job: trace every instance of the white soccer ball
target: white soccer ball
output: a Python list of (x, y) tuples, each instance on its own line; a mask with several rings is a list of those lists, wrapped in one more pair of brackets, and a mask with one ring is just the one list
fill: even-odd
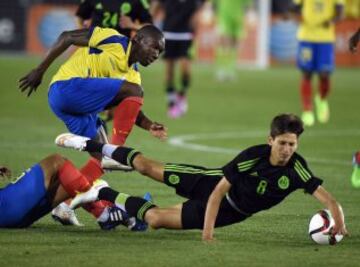
[(329, 210), (325, 209), (317, 212), (311, 219), (309, 225), (309, 234), (313, 241), (317, 243), (317, 244), (326, 245), (334, 245), (339, 242), (343, 239), (343, 235), (338, 234), (334, 236), (329, 234), (330, 229), (335, 225), (334, 220)]

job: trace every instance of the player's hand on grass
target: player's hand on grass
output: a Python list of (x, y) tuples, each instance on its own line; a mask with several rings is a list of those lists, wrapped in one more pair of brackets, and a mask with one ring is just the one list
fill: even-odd
[(206, 243), (211, 243), (215, 241), (216, 240), (213, 236), (213, 234), (206, 231), (203, 231), (202, 234), (202, 241)]
[(163, 124), (155, 122), (153, 122), (150, 127), (149, 130), (151, 135), (161, 140), (166, 140), (167, 138), (167, 129)]
[(4, 166), (0, 166), (0, 177), (6, 177), (10, 178), (11, 176), (11, 170), (8, 168)]
[(37, 68), (30, 71), (30, 72), (19, 80), (19, 88), (21, 91), (22, 92), (26, 92), (27, 90), (27, 96), (29, 97), (32, 93), (32, 92), (36, 91), (37, 87), (41, 84), (43, 75), (43, 71), (41, 71), (41, 70)]
[(357, 51), (357, 47), (358, 43), (360, 40), (360, 28), (354, 35), (353, 34), (349, 40), (349, 50), (353, 53), (355, 53)]

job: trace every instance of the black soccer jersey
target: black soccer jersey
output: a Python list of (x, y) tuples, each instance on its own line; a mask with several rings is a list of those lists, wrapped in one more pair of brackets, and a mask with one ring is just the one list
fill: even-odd
[(165, 16), (163, 28), (163, 31), (168, 32), (182, 32), (180, 33), (188, 32), (192, 32), (190, 21), (191, 17), (193, 16), (196, 11), (205, 0), (160, 0), (164, 8), (165, 12)]
[(132, 21), (137, 21), (141, 23), (152, 23), (152, 19), (149, 13), (149, 5), (147, 0), (83, 0), (79, 6), (76, 15), (81, 18), (85, 20), (92, 19), (92, 23), (91, 26), (98, 26), (106, 28), (114, 28), (122, 34), (130, 38), (131, 30), (129, 29), (124, 29), (119, 26), (119, 20), (121, 15), (125, 15), (131, 17)]
[(269, 161), (271, 149), (270, 145), (257, 145), (249, 148), (243, 151), (233, 160), (223, 167), (223, 171), (226, 178), (232, 185), (227, 197), (229, 202), (236, 206), (239, 210), (249, 214), (255, 213), (259, 211), (267, 209), (279, 203), (292, 192), (298, 189), (304, 189), (307, 193), (311, 194), (322, 184), (322, 180), (315, 177), (309, 169), (305, 160), (299, 154), (295, 153), (286, 166), (272, 166)]

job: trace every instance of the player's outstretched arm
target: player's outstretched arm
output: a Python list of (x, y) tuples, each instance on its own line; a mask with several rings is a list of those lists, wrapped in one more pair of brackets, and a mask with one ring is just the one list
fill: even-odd
[(139, 126), (139, 127), (149, 131), (151, 135), (161, 140), (165, 140), (167, 137), (167, 128), (162, 124), (151, 120), (145, 115), (143, 111), (140, 111), (137, 117), (136, 121), (136, 125)]
[(211, 194), (209, 198), (207, 203), (204, 221), (204, 223), (202, 235), (202, 240), (205, 241), (212, 241), (214, 232), (215, 224), (221, 202), (226, 193), (228, 192), (231, 186), (231, 185), (225, 177), (223, 177), (217, 185)]
[(349, 40), (349, 50), (353, 53), (355, 53), (357, 50), (357, 46), (360, 40), (360, 27), (357, 32), (353, 34)]
[(344, 220), (344, 215), (342, 209), (340, 205), (330, 193), (325, 190), (322, 186), (320, 186), (314, 191), (313, 196), (329, 209), (334, 219), (335, 223), (334, 227), (332, 229), (331, 234), (333, 235), (337, 234), (348, 235)]
[(36, 68), (32, 70), (27, 74), (19, 80), (19, 89), (23, 92), (27, 92), (27, 96), (31, 96), (32, 92), (36, 91), (37, 87), (41, 84), (42, 78), (46, 71), (55, 59), (65, 51), (69, 47), (72, 45), (81, 46), (87, 46), (90, 38), (89, 29), (78, 29), (80, 30), (69, 31), (63, 32), (58, 38), (54, 45), (50, 49), (44, 59)]

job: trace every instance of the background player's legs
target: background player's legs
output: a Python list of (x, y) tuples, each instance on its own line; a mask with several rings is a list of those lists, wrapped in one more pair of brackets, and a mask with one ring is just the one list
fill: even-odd
[(187, 97), (187, 93), (190, 85), (191, 77), (191, 62), (190, 58), (186, 57), (183, 57), (179, 59), (180, 64), (181, 80), (181, 88), (179, 92), (178, 103), (178, 105), (183, 115), (187, 112), (188, 108)]
[(166, 58), (165, 61), (165, 81), (166, 87), (167, 101), (168, 115), (170, 118), (174, 118), (178, 117), (177, 114), (178, 113), (177, 106), (177, 91), (175, 87), (175, 74), (176, 60), (172, 58)]
[(300, 91), (302, 107), (302, 119), (305, 125), (310, 126), (312, 126), (315, 122), (315, 118), (313, 113), (312, 94), (312, 78), (313, 74), (309, 71), (303, 70), (302, 73), (302, 78), (301, 82)]

